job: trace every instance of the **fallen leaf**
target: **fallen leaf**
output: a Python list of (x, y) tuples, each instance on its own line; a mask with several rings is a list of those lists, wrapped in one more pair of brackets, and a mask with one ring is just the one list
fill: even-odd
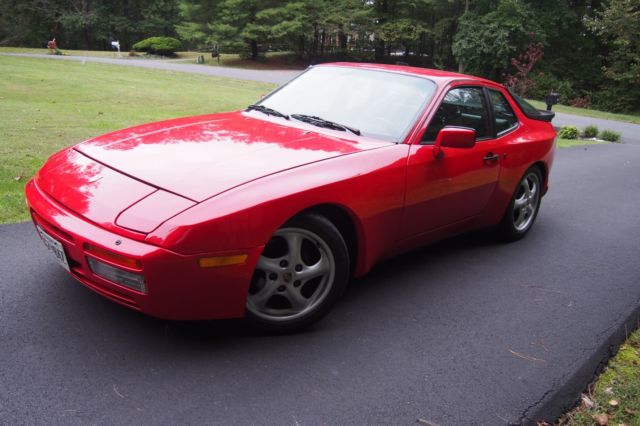
[(418, 418), (417, 422), (423, 424), (430, 426), (439, 426), (438, 424), (422, 418)]
[(612, 387), (608, 387), (604, 389), (603, 392), (608, 395), (613, 395), (613, 391)]
[(592, 417), (596, 423), (600, 426), (608, 426), (609, 418), (607, 414), (595, 414), (597, 415), (593, 415)]
[(114, 383), (113, 385), (113, 390), (115, 394), (119, 397), (124, 399), (126, 397), (118, 391), (118, 389)]
[(595, 402), (588, 396), (584, 394), (583, 394), (581, 398), (583, 403), (586, 407), (590, 409), (594, 407), (595, 406)]
[(546, 363), (546, 360), (538, 358), (511, 350), (512, 349), (508, 349), (508, 351), (512, 354), (516, 356), (530, 361)]
[(628, 408), (625, 408), (624, 410), (626, 413), (631, 415), (636, 414), (636, 411), (632, 409)]
[(609, 404), (610, 405), (614, 407), (619, 405), (619, 404), (618, 400), (613, 399), (608, 402)]
[(19, 181), (23, 178), (22, 177), (20, 174), (19, 176), (15, 176), (14, 179), (15, 181)]

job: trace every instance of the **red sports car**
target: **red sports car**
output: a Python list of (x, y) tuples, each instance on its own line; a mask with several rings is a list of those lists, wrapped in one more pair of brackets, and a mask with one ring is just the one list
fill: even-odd
[(122, 305), (165, 319), (196, 320), (242, 317), (263, 330), (288, 331), (302, 328), (324, 316), (336, 302), (351, 277), (365, 274), (377, 262), (411, 249), (470, 229), (497, 225), (507, 239), (519, 239), (531, 229), (547, 186), (554, 153), (556, 134), (550, 123), (554, 113), (539, 111), (494, 82), (465, 75), (411, 67), (368, 64), (338, 63), (313, 67), (244, 111), (176, 119), (134, 127), (91, 139), (53, 155), (26, 187), (26, 199), (38, 233), (65, 269), (85, 286)]

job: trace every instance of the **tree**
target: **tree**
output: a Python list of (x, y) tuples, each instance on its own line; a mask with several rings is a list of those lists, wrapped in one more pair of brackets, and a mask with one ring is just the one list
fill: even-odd
[(499, 0), (497, 8), (485, 14), (481, 14), (473, 10), (466, 13), (460, 18), (458, 31), (453, 44), (453, 52), (457, 60), (465, 64), (469, 72), (496, 79), (506, 72), (509, 65), (509, 58), (522, 51), (534, 35), (540, 40), (544, 38), (531, 10), (522, 0)]
[(596, 15), (590, 22), (590, 28), (603, 38), (604, 43), (608, 46), (607, 63), (604, 68), (605, 74), (610, 79), (631, 84), (640, 84), (640, 3), (635, 0), (610, 0), (603, 10)]
[(605, 56), (604, 75), (609, 82), (605, 82), (606, 92), (595, 96), (594, 100), (595, 104), (612, 111), (638, 110), (640, 106), (640, 3), (634, 0), (609, 0), (604, 7), (589, 23), (590, 28), (602, 38), (604, 44), (607, 48)]
[(543, 44), (539, 42), (537, 43), (531, 43), (524, 52), (517, 58), (512, 58), (511, 63), (516, 70), (514, 74), (508, 76), (506, 84), (507, 86), (521, 97), (524, 97), (527, 92), (535, 83), (529, 76), (534, 67), (544, 56)]
[(220, 0), (184, 0), (179, 3), (179, 19), (175, 26), (176, 32), (182, 41), (189, 47), (194, 48), (203, 47), (210, 36), (209, 24), (216, 21)]
[(277, 5), (282, 2), (277, 0), (223, 0), (218, 4), (217, 11), (217, 15), (214, 21), (209, 23), (208, 27), (210, 31), (209, 41), (222, 47), (222, 48), (245, 52), (248, 50), (250, 59), (257, 59), (259, 52), (258, 48), (260, 43), (264, 42), (266, 38), (265, 30), (257, 23), (257, 15), (261, 10), (268, 9)]

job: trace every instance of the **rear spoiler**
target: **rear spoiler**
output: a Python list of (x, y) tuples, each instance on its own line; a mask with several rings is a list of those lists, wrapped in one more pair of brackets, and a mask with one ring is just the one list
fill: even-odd
[(529, 115), (526, 111), (523, 111), (525, 115), (529, 118), (541, 121), (549, 122), (553, 122), (552, 121), (555, 116), (555, 112), (551, 111), (543, 110), (537, 110), (536, 114)]

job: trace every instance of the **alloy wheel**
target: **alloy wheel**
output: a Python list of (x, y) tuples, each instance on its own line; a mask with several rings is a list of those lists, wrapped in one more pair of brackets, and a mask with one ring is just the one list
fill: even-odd
[(267, 321), (287, 321), (301, 317), (311, 312), (320, 305), (330, 292), (334, 280), (336, 267), (334, 256), (327, 243), (316, 234), (306, 229), (292, 227), (279, 229), (266, 246), (259, 260), (250, 285), (247, 303), (247, 309), (254, 315)]

